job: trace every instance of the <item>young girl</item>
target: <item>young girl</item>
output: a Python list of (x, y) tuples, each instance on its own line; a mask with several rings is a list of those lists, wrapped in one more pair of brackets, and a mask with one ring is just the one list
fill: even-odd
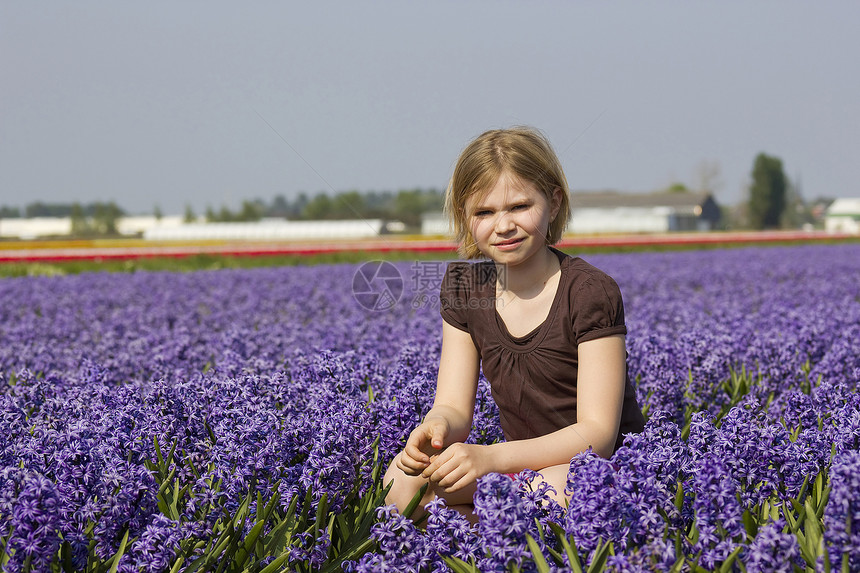
[[(624, 314), (620, 290), (612, 278), (579, 258), (570, 257), (552, 247), (561, 237), (570, 214), (567, 182), (558, 158), (543, 135), (530, 127), (488, 131), (469, 144), (458, 159), (446, 196), (446, 211), (452, 220), (461, 255), (467, 258), (486, 257), (489, 261), (449, 264), (441, 289), (442, 346), (434, 405), (421, 424), (410, 433), (404, 450), (395, 457), (383, 480), (393, 483), (387, 501), (402, 511), (423, 485), (430, 483), (419, 508), (437, 496), (469, 516), (478, 478), (492, 472), (515, 473), (527, 468), (537, 470), (563, 503), (570, 459), (588, 448), (607, 458), (620, 446), (625, 433), (641, 431), (645, 423), (627, 375)], [(465, 444), (472, 422), (480, 367), (490, 383), (506, 441), (490, 445)]]

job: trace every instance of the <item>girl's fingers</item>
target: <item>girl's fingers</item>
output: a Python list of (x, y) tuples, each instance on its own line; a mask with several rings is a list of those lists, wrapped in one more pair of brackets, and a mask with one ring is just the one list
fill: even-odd
[(407, 444), (404, 450), (404, 454), (417, 462), (422, 463), (426, 465), (430, 460), (429, 456), (425, 453), (419, 448), (412, 444), (408, 443)]
[(407, 456), (405, 456), (400, 460), (406, 468), (415, 473), (421, 473), (427, 467), (428, 463), (421, 460), (414, 459)]
[(419, 466), (414, 463), (414, 461), (401, 459), (399, 463), (398, 462), (398, 467), (405, 472), (410, 473), (417, 473), (423, 470), (423, 466)]
[(399, 453), (396, 459), (396, 466), (409, 475), (419, 475), (427, 465), (427, 463), (410, 457), (406, 451)]
[(466, 486), (469, 482), (465, 475), (459, 479), (449, 486), (445, 486), (440, 483), (440, 487), (441, 485), (447, 493), (452, 493), (457, 491)]
[(443, 488), (447, 492), (453, 492), (463, 486), (460, 484), (469, 473), (460, 466), (453, 468), (444, 475), (438, 482), (439, 486)]
[(422, 476), (433, 481), (438, 481), (444, 474), (438, 476), (436, 475), (443, 467), (450, 458), (450, 453), (446, 451), (433, 457), (428, 465), (422, 470)]
[(436, 449), (442, 449), (444, 443), (445, 433), (442, 428), (437, 426), (433, 428), (431, 436), (431, 446)]
[(422, 474), (432, 481), (438, 483), (444, 487), (443, 481), (451, 482), (453, 476), (458, 476), (462, 469), (453, 461), (449, 452), (445, 452), (437, 457), (430, 466), (427, 467)]

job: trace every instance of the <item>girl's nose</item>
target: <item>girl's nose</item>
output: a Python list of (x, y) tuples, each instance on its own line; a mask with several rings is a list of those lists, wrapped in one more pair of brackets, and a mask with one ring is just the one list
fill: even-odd
[(507, 233), (515, 229), (515, 224), (511, 215), (505, 212), (500, 212), (496, 219), (495, 230), (497, 234)]

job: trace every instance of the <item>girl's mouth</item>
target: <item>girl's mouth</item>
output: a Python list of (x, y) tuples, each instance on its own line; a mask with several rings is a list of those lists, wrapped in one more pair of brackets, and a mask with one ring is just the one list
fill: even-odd
[(523, 242), (523, 238), (508, 240), (496, 243), (495, 246), (497, 249), (504, 250), (512, 250), (519, 246)]

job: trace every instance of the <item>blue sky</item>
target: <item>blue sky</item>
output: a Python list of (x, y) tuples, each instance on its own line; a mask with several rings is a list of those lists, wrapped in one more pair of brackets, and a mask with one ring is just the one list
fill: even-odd
[(679, 181), (696, 188), (707, 165), (720, 168), (715, 188), (718, 201), (729, 204), (742, 201), (755, 155), (762, 151), (782, 158), (788, 177), (799, 181), (805, 198), (860, 196), (860, 75), (858, 71), (860, 3), (847, 1), (599, 2), (372, 2), (146, 2), (79, 2), (0, 3), (0, 204), (22, 206), (33, 201), (59, 202), (113, 200), (133, 213), (150, 213), (157, 204), (165, 213), (180, 213), (187, 203), (200, 213), (208, 206), (237, 208), (243, 199), (332, 191), (445, 187), (456, 156), (469, 139), (490, 128), (529, 123), (545, 131), (557, 149), (574, 191), (606, 189), (647, 192)]

